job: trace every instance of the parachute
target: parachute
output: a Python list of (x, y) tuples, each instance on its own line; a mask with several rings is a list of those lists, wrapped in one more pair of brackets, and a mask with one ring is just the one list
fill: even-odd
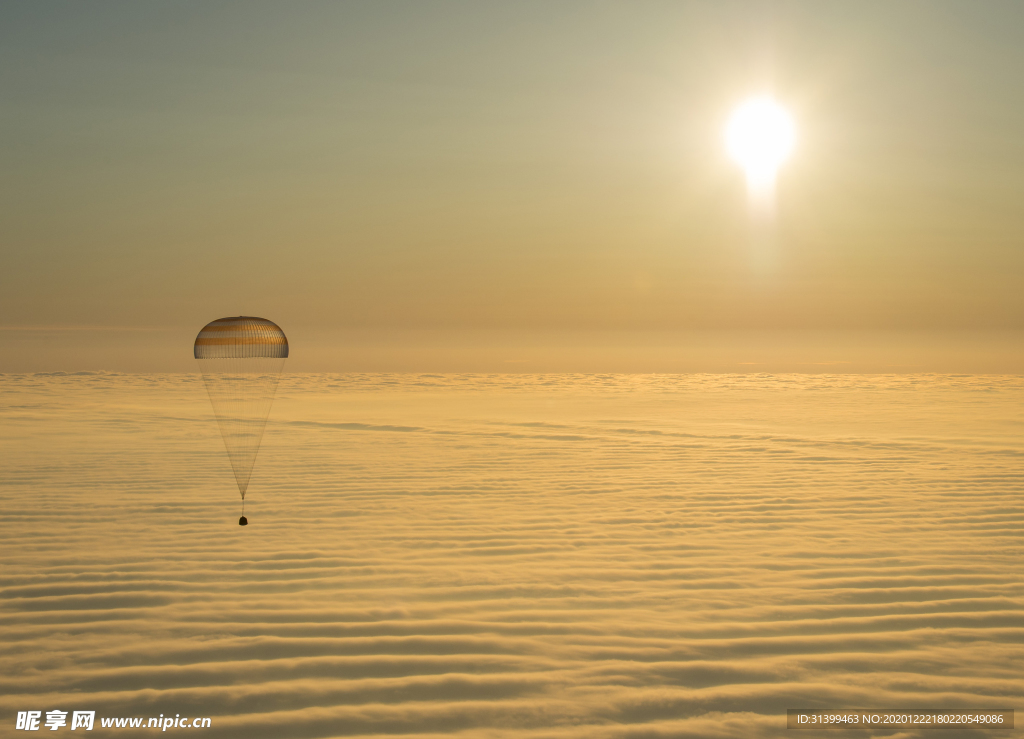
[(244, 509), (245, 495), (284, 364), (289, 352), (288, 340), (282, 330), (273, 322), (263, 318), (240, 316), (213, 320), (201, 330), (195, 341), (194, 351), (224, 442), (242, 500), (242, 515), (238, 524), (247, 525)]

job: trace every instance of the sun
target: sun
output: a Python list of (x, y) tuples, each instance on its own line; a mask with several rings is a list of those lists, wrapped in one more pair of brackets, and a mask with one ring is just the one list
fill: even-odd
[(747, 100), (736, 109), (730, 118), (725, 131), (726, 146), (729, 154), (745, 171), (751, 190), (762, 190), (773, 186), (780, 165), (789, 157), (795, 142), (795, 128), (792, 118), (787, 111), (769, 97), (760, 97)]

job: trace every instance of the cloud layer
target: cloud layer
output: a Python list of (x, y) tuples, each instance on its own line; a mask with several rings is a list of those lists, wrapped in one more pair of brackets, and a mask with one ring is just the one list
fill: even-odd
[(451, 736), (597, 738), (783, 736), (786, 707), (1016, 708), (1024, 694), (1021, 561), (1024, 380), (1006, 376), (580, 376), (299, 375), (284, 378), (245, 505), (251, 526), (236, 526), (241, 502), (199, 376), (101, 374), (0, 376), (2, 535), (0, 724), (11, 729), (17, 710), (96, 710), (100, 716), (211, 716), (207, 737)]

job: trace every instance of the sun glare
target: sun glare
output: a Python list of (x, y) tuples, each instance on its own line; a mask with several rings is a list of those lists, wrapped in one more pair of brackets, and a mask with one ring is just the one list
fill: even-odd
[(729, 120), (726, 130), (726, 144), (729, 155), (745, 170), (749, 186), (754, 191), (770, 189), (774, 183), (778, 168), (791, 153), (795, 140), (795, 129), (791, 116), (773, 100), (767, 97), (759, 97), (747, 101), (737, 108)]

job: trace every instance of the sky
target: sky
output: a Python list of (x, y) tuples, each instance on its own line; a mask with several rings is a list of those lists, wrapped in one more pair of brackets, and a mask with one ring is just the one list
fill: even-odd
[[(191, 369), (188, 347), (202, 324), (225, 315), (257, 315), (273, 319), (308, 349), (296, 367), (319, 370), (609, 369), (614, 371), (803, 369), (831, 364), (853, 370), (1022, 371), (1024, 249), (1024, 92), (1017, 77), (1024, 64), (1024, 10), (1019, 3), (345, 2), (45, 3), (0, 3), (0, 371), (100, 369)], [(797, 148), (780, 173), (771, 222), (752, 218), (742, 173), (726, 155), (722, 132), (731, 110), (752, 94), (772, 94), (797, 122)]]

